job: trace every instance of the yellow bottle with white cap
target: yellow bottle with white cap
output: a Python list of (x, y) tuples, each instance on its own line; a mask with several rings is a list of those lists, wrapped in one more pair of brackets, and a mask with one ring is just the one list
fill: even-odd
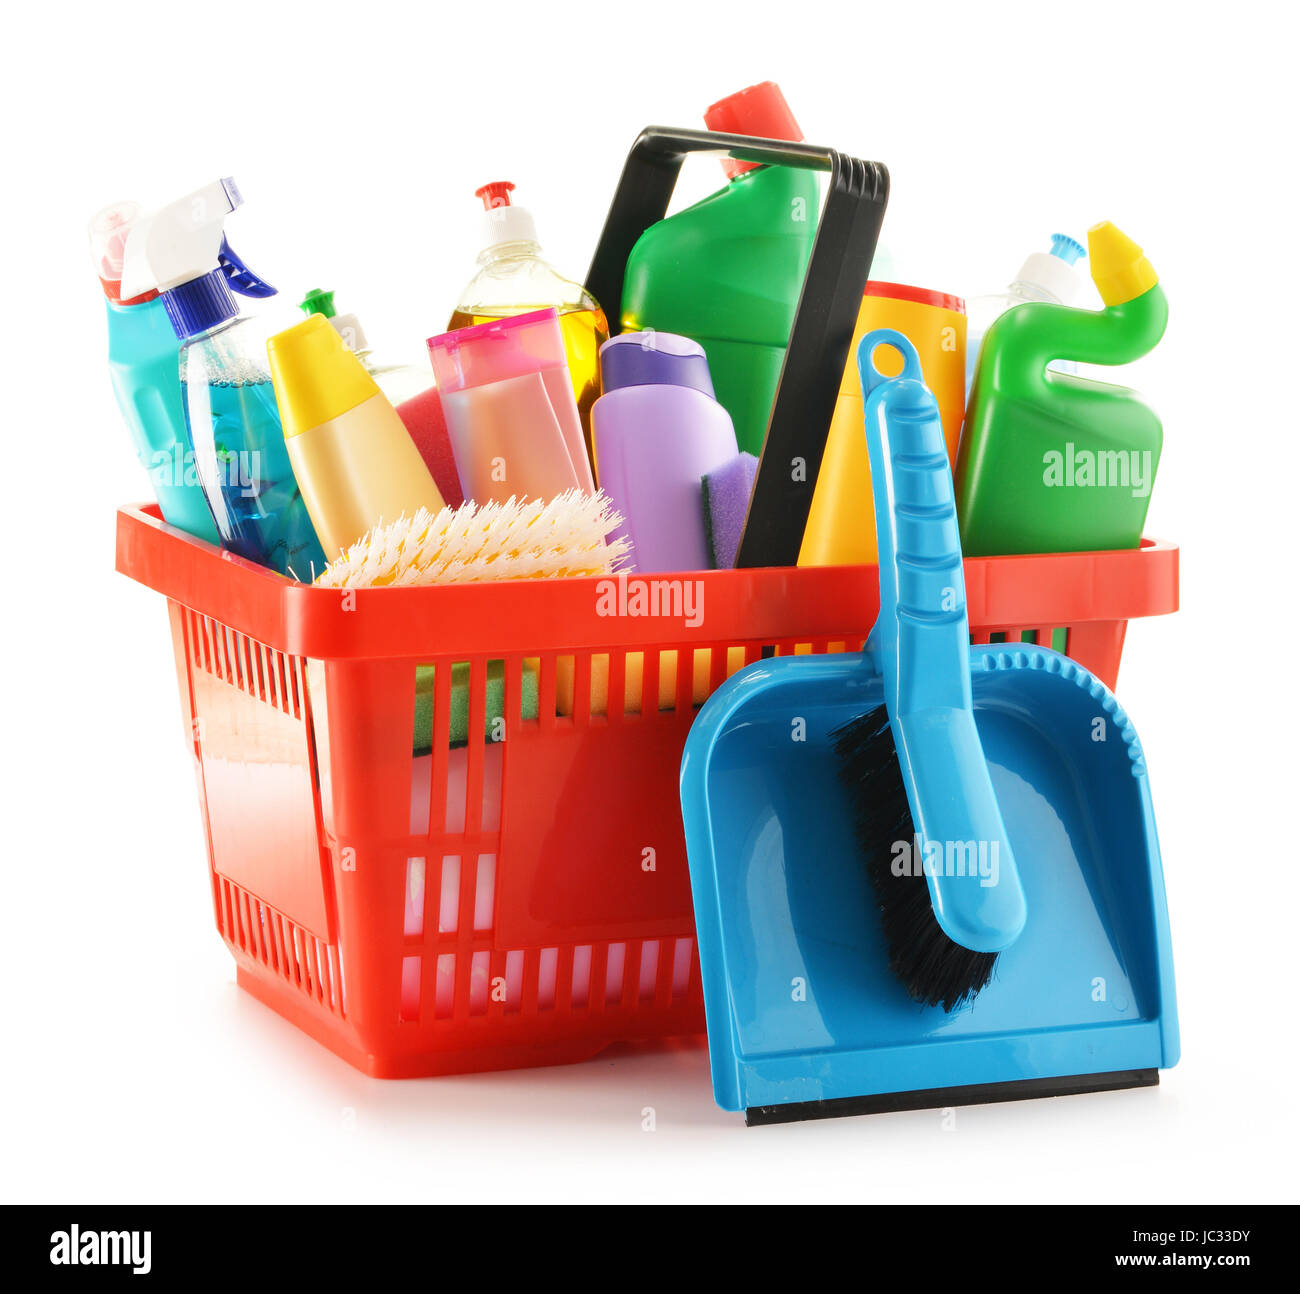
[(439, 490), (400, 417), (367, 370), (324, 316), (316, 315), (268, 339), (267, 348), (271, 374), (289, 456), (300, 491), (326, 556), (331, 561), (379, 522), (390, 523), (424, 508), (436, 513), (444, 504)]

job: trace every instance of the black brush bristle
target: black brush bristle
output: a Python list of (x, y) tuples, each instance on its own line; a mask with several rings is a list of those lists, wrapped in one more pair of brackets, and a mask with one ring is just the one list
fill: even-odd
[(949, 1012), (979, 992), (990, 980), (998, 954), (972, 951), (950, 939), (941, 929), (932, 907), (925, 874), (896, 875), (893, 869), (895, 842), (908, 842), (909, 852), (916, 833), (886, 707), (882, 705), (834, 730), (835, 750), (841, 761), (841, 777), (854, 797), (856, 833), (881, 911), (891, 967), (914, 999)]

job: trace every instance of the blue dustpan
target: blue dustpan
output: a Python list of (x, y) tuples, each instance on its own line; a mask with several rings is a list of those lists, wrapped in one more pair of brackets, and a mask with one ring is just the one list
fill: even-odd
[[(1145, 765), (1136, 732), (1108, 689), (1085, 669), (1045, 647), (992, 645), (968, 649), (971, 710), (999, 821), (980, 825), (985, 839), (1001, 826), (1007, 857), (992, 901), (972, 887), (927, 874), (943, 929), (979, 938), (999, 954), (994, 980), (966, 1008), (952, 1013), (913, 1002), (890, 968), (880, 918), (855, 837), (852, 801), (841, 782), (832, 732), (888, 700), (894, 721), (903, 695), (961, 706), (960, 690), (909, 668), (910, 633), (887, 628), (887, 612), (897, 613), (900, 583), (908, 604), (917, 585), (894, 561), (894, 537), (922, 514), (906, 474), (931, 467), (933, 455), (912, 453), (895, 460), (884, 390), (872, 393), (883, 411), (867, 418), (879, 517), (886, 508), (892, 521), (881, 529), (882, 615), (861, 655), (779, 658), (756, 663), (729, 679), (706, 703), (690, 731), (682, 762), (681, 793), (700, 952), (715, 1098), (724, 1109), (744, 1111), (750, 1124), (877, 1110), (939, 1106), (1153, 1084), (1178, 1055), (1171, 952), (1159, 851)], [(904, 383), (920, 374), (912, 347), (899, 334), (871, 334), (858, 351), (865, 377), (874, 348), (887, 341), (905, 354)], [(920, 754), (907, 790), (943, 802), (926, 778), (939, 756)], [(919, 833), (927, 817), (912, 802)], [(899, 763), (909, 766), (903, 732)]]

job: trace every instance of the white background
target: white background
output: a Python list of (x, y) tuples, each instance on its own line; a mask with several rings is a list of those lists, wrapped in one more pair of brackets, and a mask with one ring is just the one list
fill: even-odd
[[(546, 6), (174, 3), (109, 7), (23, 6), (7, 17), (2, 271), (7, 568), (4, 614), (0, 1195), (9, 1200), (832, 1200), (1239, 1201), (1295, 1199), (1295, 723), (1296, 309), (1294, 33), (1284, 5), (1011, 4)], [(396, 1083), (368, 1081), (241, 992), (212, 922), (199, 813), (183, 744), (164, 601), (112, 571), (114, 506), (149, 494), (109, 392), (102, 305), (86, 253), (84, 223), (104, 203), (132, 195), (151, 206), (233, 173), (248, 202), (229, 224), (232, 244), (293, 301), (314, 284), (335, 288), (381, 347), (418, 358), (423, 337), (442, 329), (477, 252), (474, 189), (488, 179), (513, 178), (557, 266), (581, 279), (629, 144), (646, 123), (695, 126), (712, 100), (767, 76), (779, 80), (809, 139), (888, 163), (894, 180), (885, 233), (897, 278), (970, 296), (999, 289), (1048, 233), (1111, 218), (1146, 247), (1173, 304), (1167, 338), (1131, 375), (1163, 414), (1167, 437), (1147, 532), (1182, 544), (1182, 612), (1131, 626), (1118, 690), (1145, 743), (1160, 823), (1176, 957), (1183, 1058), (1158, 1090), (960, 1110), (952, 1132), (931, 1112), (748, 1131), (713, 1105), (702, 1047), (616, 1053), (567, 1069)], [(717, 186), (710, 168), (687, 177), (693, 195)], [(657, 1132), (640, 1130), (644, 1106), (657, 1110)]]

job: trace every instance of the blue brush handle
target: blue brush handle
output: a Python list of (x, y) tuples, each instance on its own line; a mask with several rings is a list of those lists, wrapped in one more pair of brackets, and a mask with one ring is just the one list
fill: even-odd
[[(864, 396), (866, 433), (872, 472), (880, 573), (880, 613), (866, 645), (883, 678), (886, 703), (923, 859), (942, 859), (944, 867), (926, 871), (936, 918), (949, 938), (978, 952), (999, 952), (1017, 939), (1027, 918), (1024, 895), (975, 725), (970, 682), (968, 621), (954, 491), (937, 401), (924, 383), (918, 355), (909, 340), (896, 330), (879, 329), (864, 336), (857, 353)], [(872, 361), (879, 346), (895, 348), (904, 358), (903, 371), (895, 378), (883, 376)], [(970, 871), (972, 858), (983, 874), (948, 874)]]

